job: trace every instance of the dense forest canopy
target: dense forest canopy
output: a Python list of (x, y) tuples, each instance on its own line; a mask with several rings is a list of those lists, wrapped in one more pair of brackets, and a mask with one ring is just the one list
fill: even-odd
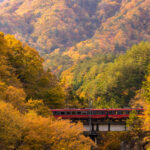
[(0, 50), (1, 56), (0, 54), (1, 59), (0, 74), (2, 84), (4, 84), (5, 89), (9, 89), (9, 87), (14, 87), (13, 91), (14, 90), (18, 88), (22, 88), (25, 93), (25, 99), (41, 99), (43, 100), (45, 104), (49, 105), (49, 107), (59, 107), (63, 106), (64, 102), (64, 96), (63, 91), (60, 86), (56, 78), (51, 72), (45, 71), (44, 72), (43, 65), (43, 60), (35, 49), (32, 48), (25, 44), (23, 44), (19, 41), (15, 39), (12, 35), (8, 35), (4, 36), (2, 32), (0, 35), (0, 46), (1, 52)]
[[(75, 0), (44, 0), (46, 1), (38, 0), (31, 1), (27, 0), (20, 0), (14, 1), (4, 0), (0, 5), (0, 30), (6, 33), (10, 33), (15, 35), (19, 39), (26, 42), (33, 47), (39, 50), (40, 54), (44, 55), (45, 61), (45, 66), (51, 68), (55, 72), (60, 73), (70, 67), (75, 61), (90, 57), (102, 51), (103, 52), (118, 51), (116, 52), (124, 51), (130, 47), (134, 44), (136, 44), (142, 40), (149, 40), (150, 36), (149, 20), (150, 6), (149, 0), (133, 0), (129, 1), (121, 0)], [(70, 65), (65, 62), (66, 58)]]
[[(144, 70), (148, 64), (141, 64), (134, 59), (134, 55), (125, 54), (121, 55), (134, 44), (136, 44), (142, 41), (150, 41), (149, 15), (150, 11), (150, 5), (149, 0), (133, 0), (129, 1), (119, 0), (70, 0), (61, 0), (61, 2), (57, 0), (36, 0), (32, 1), (26, 0), (22, 0), (14, 1), (4, 0), (0, 5), (0, 29), (6, 33), (14, 34), (16, 38), (21, 40), (36, 48), (44, 58), (44, 67), (51, 70), (61, 78), (63, 84), (65, 84), (66, 89), (63, 89), (68, 98), (64, 98), (68, 103), (68, 99), (72, 99), (76, 101), (74, 107), (86, 107), (88, 99), (91, 98), (95, 101), (94, 107), (109, 107), (113, 104), (111, 107), (122, 107), (127, 105), (131, 98), (133, 98), (136, 90), (140, 88), (142, 82), (145, 74)], [(48, 94), (44, 88), (40, 89), (36, 89), (37, 80), (35, 81), (36, 72), (34, 69), (40, 70), (40, 62), (37, 68), (33, 68), (33, 74), (30, 79), (31, 81), (36, 83), (34, 88), (28, 84), (28, 79), (22, 79), (25, 77), (21, 77), (21, 80), (26, 82), (24, 85), (29, 98), (32, 94), (33, 98), (39, 97), (46, 102), (51, 93)], [(138, 49), (132, 52), (134, 53), (139, 54), (139, 62), (144, 59), (140, 51), (145, 51), (144, 48), (146, 44), (143, 43), (143, 48), (140, 48), (140, 45), (132, 49)], [(51, 85), (44, 85), (49, 79), (44, 78), (39, 81), (42, 86), (48, 87)], [(127, 75), (126, 71), (127, 69), (132, 70)], [(53, 91), (60, 89), (57, 86)], [(125, 83), (125, 81), (128, 77), (129, 79)], [(135, 74), (139, 74), (137, 78)], [(84, 102), (85, 106), (81, 106)], [(119, 67), (118, 64), (122, 64)], [(45, 92), (45, 94), (39, 94)], [(58, 94), (60, 97), (63, 96)], [(21, 74), (21, 69), (19, 71)]]
[(90, 150), (92, 145), (94, 146), (94, 143), (88, 138), (83, 135), (83, 125), (80, 123), (71, 123), (70, 121), (62, 120), (61, 119), (57, 120), (53, 117), (50, 111), (50, 108), (63, 108), (64, 106), (65, 94), (60, 86), (58, 81), (54, 75), (50, 72), (44, 71), (42, 63), (43, 59), (39, 56), (38, 52), (34, 49), (25, 44), (23, 44), (19, 41), (15, 39), (13, 35), (5, 35), (1, 31), (0, 36), (0, 123), (0, 148), (3, 150), (5, 149), (12, 150), (39, 149), (44, 150), (52, 149), (50, 150), (60, 149), (58, 150), (68, 149), (79, 150), (77, 149)]
[(130, 100), (134, 97), (137, 90), (140, 89), (143, 81), (147, 72), (147, 68), (150, 62), (150, 42), (142, 42), (137, 45), (135, 45), (129, 50), (124, 54), (119, 54), (121, 55), (111, 53), (98, 55), (94, 57), (86, 59), (75, 65), (62, 73), (62, 82), (65, 82), (67, 87), (72, 86), (74, 91), (79, 95), (79, 97), (85, 98), (92, 99), (94, 103), (94, 107), (104, 108), (109, 107), (123, 107), (128, 106)]

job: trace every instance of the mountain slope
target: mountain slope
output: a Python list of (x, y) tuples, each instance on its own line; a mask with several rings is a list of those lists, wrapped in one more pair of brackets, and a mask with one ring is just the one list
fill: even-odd
[[(51, 108), (55, 108), (60, 106), (63, 107), (64, 105), (64, 93), (59, 83), (54, 75), (50, 72), (45, 71), (43, 67), (43, 60), (35, 49), (32, 48), (27, 45), (23, 44), (18, 40), (17, 40), (11, 35), (4, 35), (4, 34), (0, 32), (0, 99), (4, 99), (4, 97), (6, 97), (6, 101), (9, 102), (14, 101), (17, 106), (21, 105), (18, 101), (21, 96), (21, 94), (24, 99), (24, 101), (26, 101), (34, 99), (38, 99), (43, 100), (43, 104), (44, 103)], [(18, 95), (16, 94), (20, 94), (20, 96)]]
[(142, 40), (150, 40), (150, 27), (149, 25), (150, 19), (149, 15), (150, 11), (150, 5), (149, 0), (130, 0), (132, 1), (124, 0), (94, 0), (96, 1), (88, 0), (62, 0), (61, 2), (57, 0), (44, 0), (46, 1), (38, 0), (4, 0), (0, 5), (0, 14), (1, 18), (0, 25), (0, 30), (5, 31), (3, 32), (14, 34), (18, 38), (27, 42), (31, 45), (36, 48), (42, 53), (50, 53), (57, 49), (57, 51), (61, 52), (66, 51), (63, 55), (67, 55), (72, 58), (74, 57), (69, 56), (78, 53), (80, 58), (82, 55), (89, 55), (101, 50), (104, 51), (117, 51), (124, 50), (134, 44)]
[[(43, 52), (43, 51), (47, 53), (52, 51), (57, 48), (61, 48), (63, 51), (67, 47), (71, 46), (78, 42), (86, 39), (92, 36), (95, 29), (96, 29), (96, 25), (98, 21), (93, 15), (95, 14), (95, 8), (98, 0), (96, 0), (93, 4), (91, 0), (86, 1), (84, 0), (75, 2), (72, 0), (62, 0), (61, 2), (57, 0), (53, 1), (47, 0), (44, 1), (40, 0), (24, 0), (26, 1), (20, 0), (16, 1), (5, 1), (0, 5), (1, 13), (0, 11), (1, 19), (1, 23), (0, 30), (10, 33), (15, 34), (18, 38), (23, 39), (33, 46), (37, 48)], [(8, 27), (7, 29), (4, 27), (7, 22)], [(10, 24), (12, 26), (10, 32), (9, 28)], [(13, 27), (14, 24), (18, 27)], [(20, 31), (20, 26), (22, 28)]]
[[(33, 47), (36, 47), (45, 60), (44, 64), (45, 68), (49, 68), (64, 79), (67, 78), (67, 83), (71, 83), (76, 94), (82, 97), (88, 98), (87, 92), (98, 101), (98, 98), (106, 98), (108, 95), (110, 103), (116, 101), (122, 106), (133, 97), (135, 92), (140, 86), (143, 79), (144, 70), (148, 66), (140, 66), (143, 70), (138, 70), (135, 65), (134, 67), (130, 64), (132, 59), (121, 57), (120, 56), (116, 61), (123, 64), (128, 60), (129, 64), (126, 66), (122, 65), (123, 68), (116, 68), (119, 63), (115, 63), (105, 68), (107, 66), (107, 62), (113, 63), (114, 59), (118, 54), (123, 53), (133, 45), (138, 43), (141, 41), (150, 41), (150, 0), (75, 0), (22, 0), (5, 0), (0, 3), (0, 29), (6, 33), (10, 33), (15, 35), (19, 39), (26, 42)], [(127, 78), (123, 75), (122, 70), (127, 70), (128, 66), (131, 71), (131, 80), (133, 84), (131, 85), (127, 82), (128, 87), (123, 81)], [(114, 56), (107, 58), (109, 52), (117, 54)], [(136, 78), (137, 71), (141, 73)], [(108, 72), (110, 67), (113, 72)], [(115, 71), (117, 72), (115, 78), (114, 75)], [(125, 61), (120, 61), (118, 59), (123, 59)], [(139, 84), (135, 84), (135, 82), (139, 82)], [(88, 91), (92, 87), (91, 92)], [(112, 85), (112, 88), (108, 88)]]
[(58, 49), (52, 53), (51, 53), (45, 57), (47, 61), (45, 63), (46, 66), (52, 66), (52, 69), (56, 71), (56, 72), (60, 71), (65, 70), (66, 66), (64, 61), (64, 66), (60, 69), (61, 64), (59, 63), (57, 64), (58, 68), (56, 68), (56, 64), (54, 67), (53, 65), (56, 59), (59, 58), (63, 61), (64, 57), (68, 56), (68, 60), (76, 61), (85, 59), (87, 57), (91, 57), (96, 54), (98, 53), (115, 52), (123, 52), (134, 44), (136, 44), (143, 40), (146, 41), (150, 41), (150, 4), (149, 0), (134, 0), (128, 1), (114, 0), (115, 1), (108, 0), (103, 0), (98, 3), (95, 15), (98, 20), (98, 24), (94, 34), (92, 37), (84, 41), (82, 41), (78, 43), (71, 47), (69, 47), (64, 51), (62, 53), (61, 49)]
[[(128, 48), (132, 46), (132, 45), (141, 41), (142, 40), (150, 40), (150, 16), (149, 18), (150, 10), (150, 5), (149, 0), (141, 0), (135, 1), (137, 0), (126, 1), (122, 1), (120, 2), (120, 6), (116, 5), (119, 3), (114, 3), (110, 4), (104, 0), (103, 1), (99, 3), (97, 13), (99, 13), (102, 20), (105, 20), (101, 25), (96, 31), (93, 37), (89, 40), (80, 43), (76, 45), (77, 46), (70, 49), (66, 51), (67, 55), (70, 51), (74, 51), (73, 50), (78, 52), (80, 57), (84, 54), (88, 55), (87, 54), (92, 51), (90, 48), (85, 50), (82, 50), (84, 46), (89, 45), (93, 46), (96, 50), (109, 51), (123, 51)], [(111, 5), (114, 6), (119, 7), (118, 11), (116, 11), (115, 15), (109, 17), (104, 18), (103, 14), (107, 15), (108, 11), (108, 10)], [(115, 7), (112, 10), (114, 11)]]

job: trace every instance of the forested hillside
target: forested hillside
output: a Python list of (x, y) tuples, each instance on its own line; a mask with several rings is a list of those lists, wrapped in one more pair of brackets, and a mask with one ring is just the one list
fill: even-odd
[(119, 54), (121, 55), (111, 53), (107, 54), (100, 55), (90, 58), (88, 58), (75, 65), (62, 73), (62, 82), (66, 82), (66, 88), (73, 86), (73, 89), (79, 97), (85, 98), (92, 99), (94, 103), (93, 102), (94, 107), (104, 108), (109, 107), (123, 107), (128, 106), (129, 102), (135, 95), (137, 90), (141, 89), (142, 83), (147, 73), (147, 68), (150, 62), (150, 42), (142, 42), (137, 45), (135, 45), (129, 50), (124, 54)]
[[(78, 0), (60, 0), (62, 1), (54, 0), (44, 0), (46, 1), (38, 0), (31, 1), (27, 0), (11, 0), (13, 1), (4, 0), (0, 6), (0, 30), (6, 33), (10, 33), (15, 35), (19, 39), (27, 42), (32, 46), (38, 49), (41, 54), (49, 54), (45, 56), (45, 66), (50, 68), (56, 72), (64, 70), (72, 65), (74, 61), (87, 57), (91, 57), (96, 53), (103, 52), (118, 51), (116, 52), (124, 51), (128, 48), (142, 40), (150, 40), (150, 34), (149, 21), (150, 5), (149, 0), (133, 0), (129, 1), (125, 0)], [(70, 62), (68, 66), (66, 60)]]
[(31, 48), (27, 45), (22, 44), (21, 42), (15, 39), (12, 35), (8, 35), (4, 36), (4, 34), (0, 33), (0, 123), (0, 148), (3, 150), (17, 150), (34, 149), (49, 150), (47, 149), (55, 150), (72, 149), (76, 150), (81, 149), (86, 150), (90, 150), (93, 143), (90, 139), (83, 136), (83, 125), (80, 123), (72, 123), (69, 121), (59, 119), (59, 120), (54, 119), (50, 111), (50, 108), (60, 108), (64, 107), (64, 94), (59, 84), (54, 75), (49, 72), (44, 71), (42, 64), (43, 60), (35, 49)]
[[(4, 36), (3, 32), (0, 35), (0, 81), (1, 85), (2, 93), (6, 93), (6, 95), (4, 94), (7, 100), (8, 101), (13, 99), (14, 98), (10, 96), (14, 96), (15, 102), (18, 107), (20, 102), (23, 103), (26, 101), (34, 99), (41, 99), (45, 105), (51, 108), (55, 107), (64, 107), (64, 94), (62, 89), (59, 83), (56, 78), (52, 73), (48, 71), (44, 71), (43, 66), (43, 60), (35, 49), (31, 48), (27, 45), (22, 43), (14, 38), (12, 35), (8, 35)], [(16, 93), (20, 94), (22, 101), (21, 100), (18, 104), (17, 99), (16, 97), (12, 94)]]
[(107, 108), (142, 107), (144, 110), (142, 117), (138, 117), (135, 111), (131, 112), (129, 118), (126, 123), (129, 131), (123, 132), (106, 132), (101, 134), (99, 144), (97, 148), (101, 150), (120, 150), (123, 141), (130, 150), (137, 149), (138, 146), (147, 150), (150, 149), (150, 82), (150, 0), (0, 0), (0, 32), (0, 62), (0, 149), (5, 150), (89, 150), (95, 145), (93, 141), (83, 135), (84, 126), (80, 123), (73, 123), (68, 120), (55, 119), (51, 113), (50, 109), (57, 108), (88, 108), (90, 104), (94, 108)]
[[(137, 46), (131, 47), (132, 45), (137, 44), (142, 41), (150, 41), (150, 5), (149, 0), (86, 0), (44, 0), (46, 1), (38, 0), (5, 0), (0, 5), (0, 30), (6, 33), (14, 34), (16, 38), (28, 43), (31, 46), (36, 48), (44, 58), (44, 67), (51, 70), (61, 78), (63, 84), (65, 84), (65, 95), (67, 92), (67, 97), (65, 101), (72, 99), (75, 101), (74, 106), (85, 107), (89, 98), (92, 98), (95, 102), (93, 107), (122, 107), (128, 105), (129, 100), (134, 97), (136, 91), (140, 88), (146, 72), (147, 62), (145, 65), (145, 61), (149, 62), (149, 58), (144, 56), (144, 52), (149, 56), (149, 43), (142, 43)], [(41, 90), (35, 89), (35, 99), (37, 93), (39, 94)], [(124, 53), (131, 48), (131, 51), (123, 55), (121, 54)], [(135, 60), (134, 55), (138, 55)], [(45, 99), (43, 95), (40, 98)], [(127, 74), (126, 70), (130, 70)], [(28, 93), (32, 95), (34, 93)]]
[[(97, 18), (98, 22), (97, 27), (92, 37), (90, 37), (86, 40), (79, 42), (73, 46), (68, 48), (68, 46), (64, 52), (59, 52), (63, 50), (59, 49), (58, 49), (45, 57), (46, 61), (45, 63), (46, 67), (51, 66), (53, 70), (57, 72), (60, 71), (65, 70), (67, 66), (65, 61), (63, 61), (65, 57), (69, 61), (75, 61), (75, 62), (82, 59), (82, 60), (87, 57), (91, 57), (96, 54), (98, 53), (115, 52), (123, 52), (129, 48), (134, 44), (138, 43), (143, 40), (145, 41), (146, 40), (150, 41), (150, 32), (149, 24), (150, 19), (148, 14), (150, 13), (150, 5), (149, 0), (134, 0), (128, 1), (122, 0), (103, 0), (98, 2), (97, 4), (96, 11), (94, 16)], [(61, 61), (54, 61), (59, 59), (57, 59), (57, 58), (61, 59)], [(60, 65), (63, 63), (65, 65)]]
[(93, 3), (91, 0), (87, 1), (80, 1), (64, 0), (60, 1), (56, 0), (46, 0), (44, 1), (40, 0), (28, 1), (30, 0), (6, 1), (0, 5), (1, 10), (0, 15), (1, 13), (1, 24), (0, 29), (7, 32), (17, 35), (15, 36), (26, 41), (37, 48), (43, 53), (48, 53), (53, 51), (58, 48), (60, 48), (62, 52), (66, 48), (71, 46), (78, 42), (86, 39), (92, 36), (98, 22), (97, 18), (94, 17), (95, 11), (96, 6), (98, 2), (97, 0)]

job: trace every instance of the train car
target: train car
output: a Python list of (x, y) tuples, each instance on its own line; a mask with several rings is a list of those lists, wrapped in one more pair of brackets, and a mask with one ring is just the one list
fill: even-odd
[(77, 118), (83, 119), (94, 118), (92, 119), (101, 118), (106, 118), (107, 113), (105, 109), (54, 109), (50, 110), (52, 111), (54, 116), (57, 118), (62, 117), (60, 118), (67, 119), (79, 119)]
[(53, 109), (51, 110), (53, 114), (56, 118), (60, 118), (61, 117), (63, 119), (70, 119), (77, 118), (75, 119), (82, 118), (89, 118), (89, 109)]
[(109, 109), (107, 110), (108, 114), (108, 118), (111, 120), (117, 120), (115, 119), (121, 120), (129, 118), (129, 115), (131, 111), (136, 110), (137, 115), (141, 115), (143, 111), (143, 109), (141, 108), (135, 108), (137, 109), (129, 108), (123, 108), (121, 109)]

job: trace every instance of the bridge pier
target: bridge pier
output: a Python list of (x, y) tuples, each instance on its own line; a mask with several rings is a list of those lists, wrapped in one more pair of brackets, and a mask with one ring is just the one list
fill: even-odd
[(108, 131), (110, 131), (110, 123), (108, 123)]

